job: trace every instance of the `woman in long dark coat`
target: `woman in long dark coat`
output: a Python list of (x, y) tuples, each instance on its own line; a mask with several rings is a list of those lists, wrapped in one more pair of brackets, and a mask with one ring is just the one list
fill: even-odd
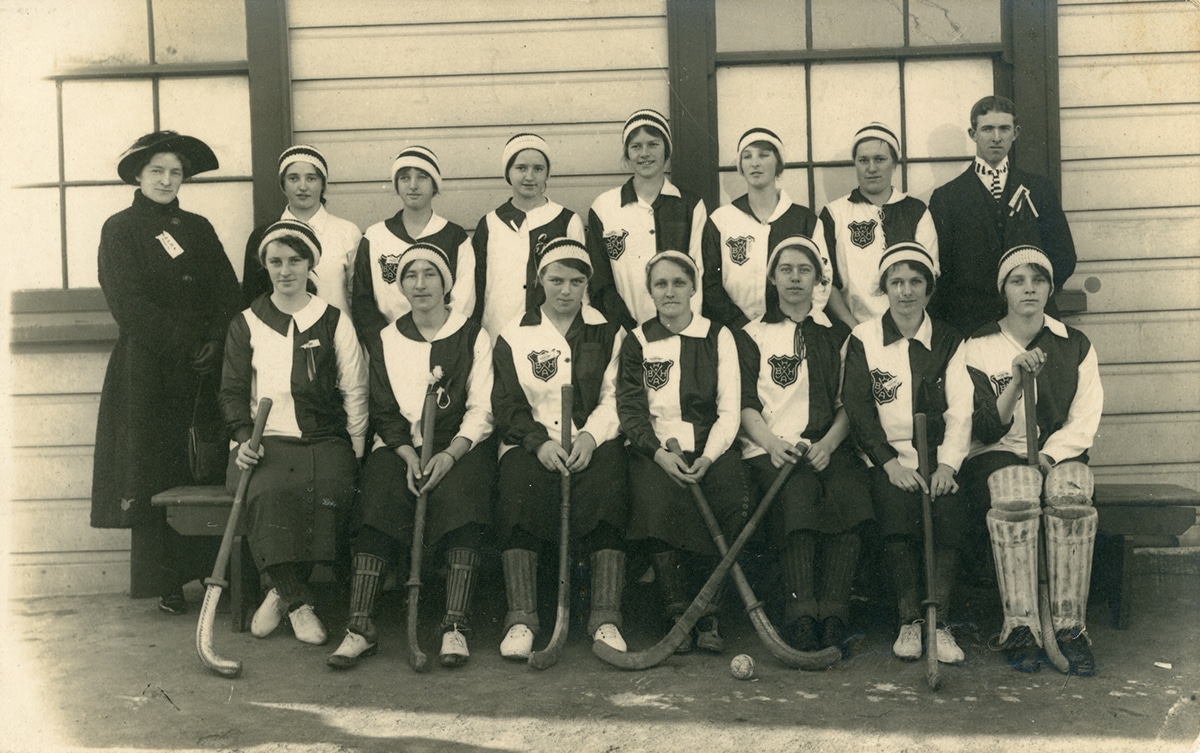
[(202, 141), (170, 131), (159, 131), (140, 138), (119, 160), (118, 173), (124, 182), (138, 187), (130, 207), (110, 217), (103, 226), (99, 249), (99, 282), (120, 331), (107, 370), (99, 408), (93, 472), (91, 526), (99, 528), (131, 528), (131, 597), (159, 596), (159, 608), (176, 615), (187, 611), (181, 585), (206, 573), (214, 554), (209, 539), (190, 542), (169, 528), (163, 510), (149, 505), (152, 494), (192, 481), (187, 458), (187, 434), (203, 379), (208, 407), (215, 412), (215, 384), (226, 327), (238, 308), (238, 285), (234, 271), (211, 224), (204, 217), (181, 210), (176, 196), (183, 180), (218, 167), (216, 156)]

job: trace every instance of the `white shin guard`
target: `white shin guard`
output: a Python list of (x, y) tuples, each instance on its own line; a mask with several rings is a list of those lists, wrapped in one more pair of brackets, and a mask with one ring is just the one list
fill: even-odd
[(1047, 535), (1047, 560), (1049, 595), (1055, 631), (1067, 628), (1084, 628), (1089, 590), (1094, 540), (1097, 532), (1098, 514), (1094, 508), (1087, 506), (1046, 508), (1045, 519)]
[(1040, 514), (1037, 508), (1022, 510), (1006, 510), (990, 509), (987, 515), (987, 524), (992, 544), (998, 584), (1004, 615), (1004, 621), (1000, 636), (1000, 643), (1006, 641), (1013, 630), (1020, 626), (1028, 627), (1040, 646), (1042, 642), (1038, 612), (1037, 589), (1037, 546)]

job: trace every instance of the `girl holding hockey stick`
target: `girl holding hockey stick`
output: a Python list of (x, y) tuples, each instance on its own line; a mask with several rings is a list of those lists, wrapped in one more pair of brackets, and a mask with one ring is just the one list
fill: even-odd
[[(433, 244), (417, 243), (406, 248), (397, 261), (397, 285), (412, 309), (381, 331), (378, 339), (367, 341), (370, 360), (370, 417), (376, 436), (373, 450), (364, 465), (355, 523), (350, 617), (345, 638), (327, 662), (334, 668), (348, 668), (376, 650), (378, 636), (370, 616), (377, 603), (386, 568), (401, 560), (411, 546), (427, 545), (430, 552), (441, 552), (447, 571), (445, 614), (441, 622), (440, 662), (449, 668), (463, 665), (469, 659), (470, 605), (480, 561), (479, 550), (490, 523), (495, 447), (488, 440), (493, 428), (490, 398), (492, 387), (491, 342), (479, 325), (451, 307), (452, 291), (457, 282), (448, 255)], [(422, 413), (431, 380), (438, 397), (432, 457), (427, 465), (421, 465)], [(423, 491), (428, 495), (423, 541), (413, 541), (417, 497)]]
[[(955, 476), (966, 455), (970, 442), (972, 394), (959, 335), (946, 325), (929, 317), (925, 309), (934, 289), (935, 263), (922, 245), (913, 241), (891, 245), (878, 261), (878, 294), (887, 296), (888, 310), (856, 326), (847, 339), (843, 399), (854, 439), (869, 465), (872, 500), (879, 524), (898, 602), (899, 633), (892, 650), (900, 659), (917, 660), (924, 651), (921, 628), (919, 543), (922, 539), (922, 489), (932, 495), (937, 571), (932, 590), (945, 616), (962, 544), (966, 517)], [(929, 488), (918, 470), (913, 417), (923, 412), (928, 419), (933, 471)], [(944, 663), (959, 663), (965, 658), (947, 627), (937, 626), (937, 658)]]
[[(830, 319), (813, 300), (814, 290), (829, 280), (817, 243), (803, 236), (794, 236), (777, 242), (766, 265), (766, 313), (744, 327), (739, 343), (742, 353), (742, 426), (746, 436), (741, 454), (761, 492), (789, 460), (799, 464), (781, 490), (772, 513), (772, 544), (780, 551), (787, 594), (784, 610), (784, 637), (794, 648), (808, 652), (832, 646), (842, 651), (848, 635), (849, 597), (860, 549), (859, 526), (873, 517), (865, 469), (846, 440), (850, 424), (841, 403), (842, 347), (851, 330), (842, 322)], [(795, 446), (800, 441), (809, 445), (803, 463)]]
[[(629, 517), (626, 459), (616, 416), (615, 381), (623, 330), (583, 302), (592, 266), (583, 243), (560, 237), (545, 245), (538, 260), (537, 284), (544, 292), (543, 304), (511, 320), (496, 340), (493, 402), (501, 445), (498, 521), (508, 605), (501, 655), (510, 659), (527, 659), (540, 626), (537, 611), (537, 570), (540, 552), (558, 539), (559, 476), (564, 473), (571, 475), (571, 536), (576, 554), (589, 556), (591, 567), (591, 607), (587, 634), (623, 652), (627, 646), (621, 634), (621, 600), (625, 575), (625, 532)], [(568, 454), (558, 441), (564, 412), (560, 404), (563, 384), (575, 385), (571, 450)]]

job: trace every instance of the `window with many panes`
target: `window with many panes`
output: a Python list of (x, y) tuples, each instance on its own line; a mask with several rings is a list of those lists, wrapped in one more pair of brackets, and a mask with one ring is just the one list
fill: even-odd
[(137, 137), (156, 129), (171, 129), (204, 139), (218, 156), (221, 169), (197, 176), (180, 190), (181, 207), (209, 218), (239, 269), (242, 244), (250, 231), (253, 217), (250, 143), (250, 116), (244, 0), (68, 0), (54, 3), (25, 2), (6, 5), (5, 27), (22, 33), (5, 35), (6, 98), (4, 124), (20, 185), (5, 191), (6, 216), (19, 223), (9, 241), (23, 261), (8, 268), (6, 283), (12, 288), (85, 288), (97, 286), (96, 255), (103, 220), (130, 204), (134, 188), (122, 183), (115, 172), (118, 157)]
[(958, 175), (975, 152), (966, 132), (970, 107), (978, 98), (994, 91), (1003, 53), (1001, 0), (715, 0), (717, 129), (722, 203), (745, 192), (745, 184), (736, 172), (736, 141), (747, 128), (760, 125), (776, 132), (785, 143), (787, 168), (780, 181), (794, 201), (818, 208), (856, 186), (849, 150), (854, 131), (873, 120), (887, 124), (899, 135), (903, 164), (894, 177), (898, 189), (927, 198), (934, 188)]

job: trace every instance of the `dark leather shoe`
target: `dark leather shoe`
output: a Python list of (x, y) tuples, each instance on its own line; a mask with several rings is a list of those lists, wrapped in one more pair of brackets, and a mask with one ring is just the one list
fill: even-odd
[(1025, 626), (1019, 626), (1013, 630), (1003, 647), (1006, 652), (1007, 660), (1011, 667), (1019, 671), (1030, 672), (1038, 672), (1043, 660), (1043, 652), (1029, 628)]
[(165, 613), (173, 615), (182, 615), (187, 613), (187, 604), (184, 596), (182, 592), (174, 593), (160, 596), (158, 602), (158, 609)]
[(1091, 676), (1095, 674), (1095, 660), (1090, 648), (1090, 641), (1081, 628), (1066, 628), (1057, 631), (1056, 638), (1061, 651), (1069, 663), (1071, 673), (1080, 676)]
[(819, 650), (820, 646), (817, 631), (817, 624), (815, 618), (808, 616), (803, 616), (789, 626), (787, 638), (789, 645), (800, 651), (811, 652)]
[(702, 651), (715, 654), (723, 653), (724, 641), (719, 632), (717, 616), (709, 615), (701, 618), (697, 623), (695, 631), (695, 646)]
[(824, 619), (821, 624), (821, 635), (820, 648), (835, 647), (842, 651), (844, 656), (846, 649), (845, 645), (848, 638), (848, 630), (843, 620), (835, 616), (829, 616)]

